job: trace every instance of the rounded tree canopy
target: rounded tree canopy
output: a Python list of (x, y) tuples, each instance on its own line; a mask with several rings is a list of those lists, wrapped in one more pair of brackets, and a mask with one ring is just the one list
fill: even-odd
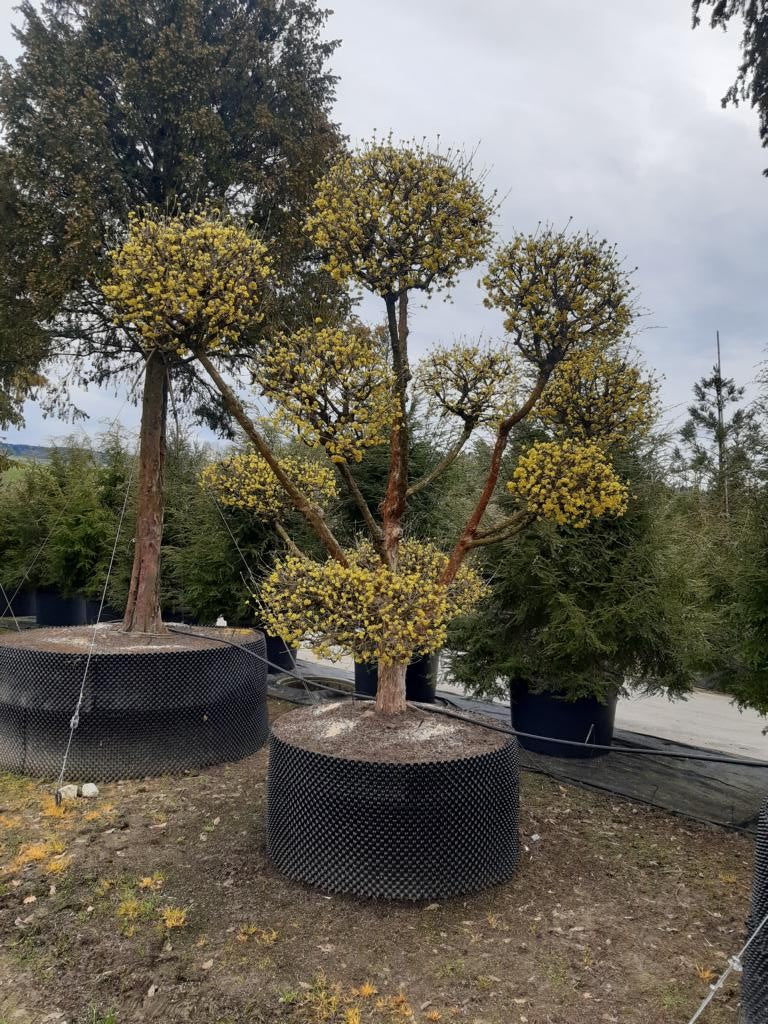
[(131, 215), (127, 240), (110, 254), (111, 273), (102, 290), (112, 312), (115, 324), (136, 332), (147, 350), (158, 348), (185, 358), (195, 350), (225, 350), (236, 343), (243, 333), (262, 320), (267, 281), (271, 275), (271, 262), (265, 246), (246, 229), (209, 210), (174, 216), (151, 213)]
[(473, 266), (484, 258), (493, 236), (494, 195), (488, 197), (472, 171), (471, 160), (459, 151), (436, 152), (417, 142), (396, 146), (390, 138), (384, 141), (374, 140), (336, 162), (318, 184), (313, 213), (307, 219), (307, 229), (317, 246), (325, 253), (325, 267), (338, 282), (351, 280), (386, 298), (414, 288), (428, 293), (438, 287), (451, 287), (461, 271)]
[[(222, 505), (252, 512), (258, 519), (269, 522), (279, 518), (292, 507), (287, 494), (264, 458), (254, 452), (237, 454), (204, 467), (200, 477), (201, 486), (212, 494)], [(305, 459), (288, 456), (279, 459), (280, 466), (290, 479), (317, 505), (321, 506), (337, 494), (334, 472), (327, 466)]]
[(260, 596), (267, 628), (293, 645), (310, 644), (319, 654), (336, 660), (346, 653), (361, 662), (388, 664), (410, 661), (415, 655), (430, 653), (445, 645), (448, 622), (458, 614), (470, 611), (486, 592), (485, 585), (475, 571), (463, 565), (453, 582), (447, 586), (437, 583), (448, 557), (433, 545), (406, 539), (401, 545), (398, 569), (394, 571), (385, 566), (371, 544), (365, 541), (347, 552), (347, 566), (332, 559), (322, 563), (292, 555), (278, 563), (262, 587)]
[(601, 448), (592, 443), (584, 443), (568, 438), (562, 441), (535, 443), (519, 458), (511, 480), (507, 485), (509, 492), (520, 498), (533, 517), (552, 521), (561, 526), (584, 527), (593, 519), (608, 514), (622, 516), (627, 508), (628, 488), (617, 476)]
[(278, 416), (310, 446), (323, 448), (334, 462), (360, 462), (366, 449), (383, 444), (388, 440), (392, 422), (399, 412), (383, 345), (375, 332), (360, 323), (350, 323), (335, 327), (323, 327), (319, 320), (315, 327), (270, 337), (259, 362), (258, 375), (263, 394), (276, 404)]
[(607, 445), (625, 444), (633, 438), (644, 436), (650, 431), (657, 416), (657, 381), (631, 362), (628, 353), (617, 350), (606, 350), (599, 345), (592, 345), (582, 350), (576, 350), (556, 366), (544, 389), (537, 411), (539, 417), (554, 429), (557, 436), (568, 436)]
[(500, 309), (504, 315), (504, 327), (523, 357), (541, 371), (547, 372), (574, 350), (590, 346), (610, 346), (625, 336), (634, 318), (631, 300), (633, 289), (615, 246), (586, 232), (572, 234), (548, 228), (529, 235), (521, 234), (495, 253), (483, 282), (487, 290), (486, 307)]
[(469, 430), (480, 424), (492, 424), (513, 412), (520, 400), (522, 384), (518, 354), (505, 344), (458, 342), (452, 345), (433, 348), (417, 366), (415, 377), (418, 388), (440, 412), (459, 418)]

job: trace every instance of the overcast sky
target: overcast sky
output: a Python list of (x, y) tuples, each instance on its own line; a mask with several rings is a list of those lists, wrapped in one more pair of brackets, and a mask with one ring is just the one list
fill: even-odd
[[(726, 34), (703, 26), (692, 32), (689, 0), (386, 0), (336, 0), (326, 32), (343, 42), (332, 63), (339, 80), (336, 117), (353, 142), (391, 129), (397, 137), (440, 137), (441, 143), (478, 148), (477, 164), (489, 169), (489, 183), (507, 196), (498, 219), (501, 240), (544, 221), (590, 229), (617, 243), (636, 272), (640, 301), (648, 313), (638, 342), (648, 364), (662, 375), (666, 421), (681, 423), (693, 380), (708, 371), (714, 360), (714, 331), (721, 329), (725, 372), (745, 384), (753, 379), (767, 343), (766, 240), (768, 236), (768, 181), (760, 175), (768, 154), (760, 148), (755, 114), (748, 108), (722, 110), (720, 99), (733, 78), (738, 58), (739, 25)], [(470, 272), (447, 305), (438, 299), (414, 311), (411, 338), (416, 351), (434, 341), (455, 336), (499, 333), (499, 318), (483, 308), (476, 272)], [(29, 408), (25, 430), (8, 432), (7, 440), (40, 443), (69, 429)], [(93, 392), (83, 398), (94, 430), (118, 414), (123, 399)], [(12, 59), (17, 53), (11, 34), (12, 2), (1, 0), (0, 52)], [(120, 413), (127, 425), (136, 422), (132, 409)], [(378, 304), (365, 302), (366, 313), (378, 317)]]

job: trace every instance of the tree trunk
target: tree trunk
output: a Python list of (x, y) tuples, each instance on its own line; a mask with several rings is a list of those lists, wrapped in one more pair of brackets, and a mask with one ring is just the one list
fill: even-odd
[(407, 707), (405, 682), (407, 663), (395, 663), (384, 665), (379, 664), (376, 703), (376, 712), (386, 714), (395, 714), (404, 712)]
[(134, 559), (123, 627), (127, 632), (165, 633), (160, 606), (160, 563), (164, 510), (164, 479), (166, 452), (166, 430), (168, 395), (168, 385), (166, 365), (159, 352), (155, 349), (146, 361), (140, 434), (139, 469)]

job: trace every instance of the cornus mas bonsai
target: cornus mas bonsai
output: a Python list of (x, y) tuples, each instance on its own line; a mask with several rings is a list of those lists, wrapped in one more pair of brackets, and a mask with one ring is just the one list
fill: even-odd
[[(599, 439), (569, 428), (571, 388), (565, 375), (577, 369), (587, 390), (591, 368), (624, 338), (632, 322), (631, 287), (613, 246), (588, 234), (568, 234), (547, 229), (518, 237), (492, 254), (484, 282), (487, 305), (502, 310), (507, 337), (500, 344), (460, 343), (434, 349), (412, 371), (409, 353), (409, 303), (415, 292), (428, 296), (453, 285), (459, 274), (486, 259), (491, 246), (494, 203), (461, 153), (434, 153), (421, 144), (399, 146), (377, 140), (338, 160), (320, 182), (306, 231), (324, 255), (326, 270), (339, 283), (362, 287), (381, 298), (386, 316), (386, 338), (355, 323), (323, 323), (293, 333), (268, 332), (248, 369), (286, 426), (305, 443), (327, 457), (359, 507), (368, 536), (346, 550), (337, 540), (313, 491), (285, 466), (222, 373), (216, 355), (228, 346), (229, 331), (259, 317), (251, 291), (219, 317), (211, 314), (223, 300), (213, 264), (201, 274), (189, 253), (165, 240), (190, 229), (176, 220), (135, 221), (126, 248), (114, 258), (120, 282), (110, 294), (117, 315), (132, 323), (162, 321), (161, 333), (197, 359), (260, 456), (258, 490), (268, 486), (262, 475), (271, 473), (326, 548), (327, 558), (322, 564), (294, 550), (275, 565), (260, 594), (267, 626), (290, 643), (309, 643), (321, 652), (379, 662), (377, 711), (392, 714), (405, 710), (405, 671), (411, 659), (442, 647), (450, 618), (471, 608), (485, 592), (482, 580), (465, 562), (473, 549), (516, 534), (538, 516), (577, 526), (606, 513), (621, 515), (627, 502), (627, 487), (615, 476)], [(452, 550), (407, 537), (409, 500), (447, 469), (477, 431), (492, 437), (485, 477)], [(416, 394), (424, 395), (438, 415), (456, 421), (456, 435), (434, 467), (419, 480), (410, 479), (408, 460), (408, 411)], [(550, 441), (531, 445), (520, 458), (509, 487), (514, 499), (512, 513), (501, 513), (495, 498), (502, 461), (512, 430), (537, 409), (564, 427)], [(368, 449), (383, 442), (389, 445), (389, 468), (380, 506), (369, 507), (356, 483), (355, 468)], [(249, 238), (241, 281), (254, 280), (254, 297), (269, 278), (268, 256)], [(183, 288), (189, 266), (195, 278), (191, 295)], [(631, 417), (631, 391), (617, 402)], [(228, 267), (244, 259), (218, 250)], [(164, 286), (169, 276), (179, 289)]]

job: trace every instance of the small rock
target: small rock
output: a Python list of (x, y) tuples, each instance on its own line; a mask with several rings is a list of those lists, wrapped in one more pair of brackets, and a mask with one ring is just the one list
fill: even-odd
[(63, 800), (77, 799), (78, 794), (78, 786), (74, 784), (69, 784), (61, 787), (58, 791), (59, 797)]
[(26, 905), (31, 904), (37, 901), (37, 897), (34, 895), (29, 895), (23, 899), (23, 904)]
[(96, 798), (99, 794), (99, 789), (94, 783), (86, 783), (82, 785), (81, 795), (85, 798)]
[(215, 625), (220, 628), (227, 627), (228, 624), (226, 619), (221, 615), (219, 615), (216, 621)]
[(153, 983), (149, 988), (147, 994), (147, 998), (153, 998), (158, 990), (158, 986)]
[(210, 959), (202, 963), (202, 969), (207, 971), (211, 969), (214, 963), (213, 959)]

